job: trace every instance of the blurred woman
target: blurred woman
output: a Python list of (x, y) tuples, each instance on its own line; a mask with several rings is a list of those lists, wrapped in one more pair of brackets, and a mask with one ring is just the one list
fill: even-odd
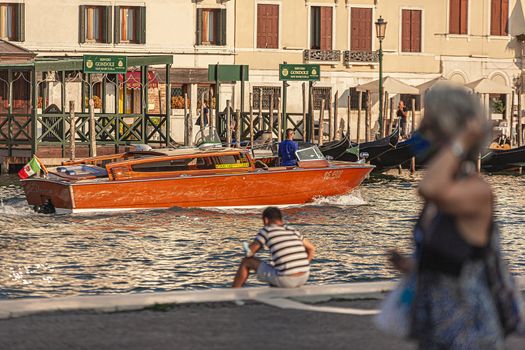
[(497, 232), (494, 223), (494, 196), (490, 186), (476, 171), (475, 165), (481, 151), (488, 141), (488, 126), (477, 97), (461, 88), (443, 86), (434, 88), (426, 95), (425, 116), (419, 129), (428, 146), (439, 150), (428, 167), (424, 177), (419, 186), (419, 193), (426, 202), (414, 231), (416, 248), (414, 265), (393, 254), (395, 264), (400, 270), (407, 271), (411, 270), (418, 276), (412, 310), (411, 336), (418, 340), (421, 349), (503, 349), (505, 333), (498, 308), (487, 273), (487, 257)]

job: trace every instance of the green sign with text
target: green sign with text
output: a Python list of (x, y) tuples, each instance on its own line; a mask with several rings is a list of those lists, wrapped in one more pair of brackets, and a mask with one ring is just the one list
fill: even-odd
[(320, 81), (320, 65), (316, 64), (279, 64), (279, 81)]
[(90, 55), (85, 55), (83, 58), (83, 69), (84, 73), (92, 73), (121, 74), (125, 74), (127, 71), (127, 56), (112, 56)]

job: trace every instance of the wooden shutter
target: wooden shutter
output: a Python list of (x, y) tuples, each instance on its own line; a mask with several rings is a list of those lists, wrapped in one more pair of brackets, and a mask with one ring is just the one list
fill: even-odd
[(85, 43), (86, 41), (86, 29), (85, 16), (86, 6), (82, 5), (80, 6), (79, 7), (79, 43)]
[(196, 45), (202, 45), (202, 9), (197, 9), (196, 18)]
[(105, 6), (104, 9), (104, 21), (103, 28), (104, 32), (103, 35), (103, 42), (106, 43), (111, 43), (112, 39), (112, 7), (110, 6)]
[(452, 34), (460, 34), (460, 0), (450, 0), (449, 7), (449, 33)]
[(257, 7), (257, 39), (256, 48), (266, 48), (267, 42), (267, 18), (266, 13), (268, 5), (258, 4)]
[(460, 8), (460, 24), (459, 26), (460, 34), (468, 34), (468, 0), (460, 0), (461, 5)]
[(411, 36), (411, 42), (410, 46), (411, 48), (411, 52), (421, 52), (421, 41), (422, 23), (421, 19), (423, 13), (419, 10), (410, 10), (411, 18), (410, 22), (411, 24), (410, 29), (411, 33), (410, 38)]
[(114, 43), (116, 44), (120, 43), (120, 39), (121, 35), (120, 30), (121, 32), (120, 23), (120, 6), (115, 6), (114, 9)]
[(279, 5), (258, 4), (257, 15), (257, 48), (278, 48), (279, 24)]
[(137, 21), (138, 27), (137, 29), (138, 33), (138, 43), (141, 44), (145, 44), (146, 42), (146, 7), (143, 6), (138, 8), (138, 13), (139, 17)]
[(17, 41), (21, 42), (25, 41), (25, 4), (23, 3), (19, 3), (21, 4), (17, 4), (16, 13), (16, 33)]
[(320, 8), (321, 15), (319, 16), (321, 17), (320, 50), (332, 50), (332, 11), (332, 7), (324, 6)]
[(220, 9), (217, 24), (218, 28), (217, 29), (218, 37), (217, 44), (222, 46), (226, 45), (226, 32), (227, 28), (226, 13), (226, 9)]
[(356, 51), (371, 51), (372, 37), (372, 9), (368, 8), (351, 8), (351, 50)]
[(490, 34), (493, 35), (500, 35), (500, 30), (501, 8), (501, 1), (499, 0), (491, 0), (491, 17)]
[(402, 51), (405, 52), (411, 52), (411, 42), (412, 44), (411, 35), (411, 11), (409, 10), (402, 10)]
[(509, 8), (509, 0), (501, 0), (501, 12), (500, 31), (500, 35), (508, 35), (509, 33), (508, 28)]

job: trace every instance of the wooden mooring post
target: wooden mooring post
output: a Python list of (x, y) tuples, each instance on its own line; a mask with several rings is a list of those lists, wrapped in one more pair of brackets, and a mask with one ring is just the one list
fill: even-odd
[(351, 141), (351, 98), (350, 94), (348, 94), (347, 99), (347, 136), (350, 141)]
[(186, 92), (184, 95), (184, 120), (185, 128), (184, 126), (185, 136), (185, 146), (192, 146), (193, 144), (192, 136), (193, 132), (193, 124), (192, 120), (191, 111), (190, 110), (191, 106), (188, 106), (188, 95)]
[(70, 123), (70, 158), (71, 160), (75, 160), (76, 156), (76, 125), (75, 106), (75, 102), (76, 101), (73, 100), (69, 101)]
[(278, 142), (280, 143), (282, 140), (282, 134), (283, 136), (282, 129), (282, 118), (281, 101), (280, 97), (277, 97), (277, 104), (278, 108), (277, 113), (277, 134)]
[(253, 148), (254, 142), (254, 129), (253, 110), (253, 93), (250, 93), (249, 96), (249, 108), (250, 128), (250, 144)]
[(359, 91), (358, 96), (358, 111), (357, 120), (356, 143), (360, 143), (361, 125), (362, 105), (362, 99), (363, 95), (362, 91)]
[(201, 97), (200, 116), (199, 120), (200, 120), (199, 126), (201, 131), (204, 130), (205, 125), (204, 114), (204, 94), (202, 94)]
[(236, 147), (239, 148), (241, 147), (241, 113), (240, 109), (236, 109), (235, 114), (236, 117), (235, 128)]
[(370, 140), (371, 126), (371, 114), (370, 107), (371, 109), (370, 97), (370, 93), (371, 92), (367, 91), (366, 111), (365, 112), (365, 142), (367, 142)]
[(231, 115), (230, 104), (230, 100), (227, 100), (226, 103), (226, 137), (227, 147), (230, 147), (231, 145), (232, 140), (231, 125)]
[(332, 94), (330, 93), (328, 101), (328, 106), (324, 105), (326, 106), (324, 107), (328, 109), (328, 119), (329, 117), (328, 126), (328, 140), (331, 141), (334, 139), (335, 129), (336, 127), (333, 122), (333, 110), (332, 112), (333, 101)]
[(273, 139), (273, 119), (274, 101), (274, 96), (273, 92), (272, 92), (269, 97), (269, 102), (270, 100), (269, 107), (269, 122), (268, 120), (269, 129), (268, 127)]
[(310, 108), (311, 112), (310, 121), (310, 127), (311, 133), (310, 142), (313, 143), (314, 143), (315, 139), (315, 117), (314, 119), (315, 113), (314, 106), (313, 92), (310, 92)]
[(209, 126), (210, 128), (214, 128), (215, 124), (215, 117), (214, 113), (215, 109), (213, 107), (213, 90), (210, 86), (208, 93), (208, 120)]
[(318, 139), (318, 145), (321, 146), (323, 145), (324, 123), (324, 117), (325, 103), (325, 99), (322, 99), (321, 102), (321, 107), (319, 120)]
[(89, 129), (90, 141), (90, 145), (89, 149), (90, 157), (95, 157), (97, 156), (96, 135), (95, 114), (94, 107), (94, 101), (91, 97), (89, 100)]
[(258, 129), (259, 131), (264, 130), (263, 109), (263, 90), (261, 87), (259, 90), (259, 111), (258, 115), (259, 121), (259, 127)]
[(388, 134), (390, 134), (392, 132), (394, 120), (394, 99), (392, 98), (390, 98), (390, 104), (389, 117), (389, 121)]
[[(416, 99), (412, 98), (411, 103), (411, 134), (413, 134), (415, 130), (415, 124), (416, 126), (415, 117), (415, 100)], [(416, 161), (415, 157), (412, 157), (411, 160), (411, 166), (410, 168), (411, 174), (414, 174), (416, 170)]]
[(306, 96), (306, 84), (304, 81), (302, 84), (302, 101), (303, 121), (303, 142), (307, 142), (307, 115)]
[(333, 124), (334, 128), (333, 139), (334, 140), (340, 139), (338, 137), (338, 129), (339, 131), (338, 124), (339, 126), (338, 120), (339, 122), (338, 113), (338, 103), (339, 95), (338, 91), (336, 91), (333, 104)]

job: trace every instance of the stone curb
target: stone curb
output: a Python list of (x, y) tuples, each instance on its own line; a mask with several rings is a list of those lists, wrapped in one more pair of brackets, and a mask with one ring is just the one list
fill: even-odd
[[(396, 285), (396, 281), (386, 281), (382, 282), (360, 282), (345, 284), (321, 285), (313, 285), (292, 289), (284, 289), (265, 287), (259, 287), (239, 289), (226, 288), (195, 291), (179, 291), (169, 292), (87, 296), (62, 297), (45, 299), (35, 298), (0, 301), (0, 319), (5, 319), (44, 313), (66, 311), (85, 311), (108, 312), (141, 310), (147, 307), (157, 304), (184, 304), (191, 303), (224, 302), (240, 300), (263, 300), (281, 298), (335, 297), (339, 296), (361, 298), (368, 294), (375, 294), (389, 291)], [(525, 276), (516, 279), (521, 290), (525, 290)]]

